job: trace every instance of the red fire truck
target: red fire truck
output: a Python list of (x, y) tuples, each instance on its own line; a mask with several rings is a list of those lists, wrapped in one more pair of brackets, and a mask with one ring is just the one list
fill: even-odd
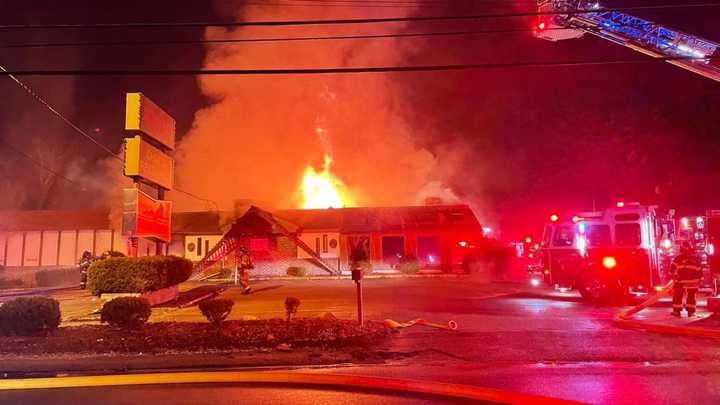
[(569, 218), (562, 218), (555, 214), (550, 217), (550, 222), (545, 226), (541, 247), (541, 265), (531, 271), (531, 282), (538, 285), (538, 279), (562, 291), (577, 289), (585, 300), (595, 303), (609, 303), (618, 301), (630, 294), (639, 295), (648, 293), (668, 280), (669, 252), (674, 244), (674, 234), (673, 213), (659, 217), (655, 206), (644, 206), (637, 203), (618, 203), (617, 207), (597, 212), (580, 213)]

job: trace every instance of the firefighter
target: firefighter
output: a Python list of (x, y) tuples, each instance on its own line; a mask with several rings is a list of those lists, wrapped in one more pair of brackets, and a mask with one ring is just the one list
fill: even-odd
[[(696, 309), (696, 293), (702, 277), (702, 269), (695, 251), (689, 242), (683, 242), (678, 256), (674, 258), (671, 264), (671, 272), (674, 281), (673, 302), (673, 310), (672, 315), (680, 318), (683, 307), (687, 310), (688, 317), (694, 316)], [(683, 302), (683, 296), (686, 296), (686, 301), (684, 307)]]
[(84, 251), (78, 264), (80, 271), (80, 285), (81, 289), (85, 289), (87, 282), (87, 272), (89, 267), (95, 259), (92, 254), (88, 251)]
[(249, 294), (253, 291), (249, 285), (249, 270), (254, 268), (254, 265), (247, 249), (242, 246), (239, 251), (239, 255), (237, 259), (236, 268), (236, 285), (239, 281), (239, 283), (243, 288), (243, 294)]

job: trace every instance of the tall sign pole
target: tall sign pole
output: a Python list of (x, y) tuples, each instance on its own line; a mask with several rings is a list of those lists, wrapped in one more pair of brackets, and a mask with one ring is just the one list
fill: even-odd
[[(139, 237), (155, 241), (155, 254), (160, 255), (167, 252), (166, 246), (170, 241), (171, 202), (164, 200), (165, 192), (173, 188), (174, 172), (175, 120), (150, 99), (141, 93), (126, 93), (126, 106), (125, 129), (132, 132), (134, 136), (125, 139), (125, 154), (124, 175), (133, 179), (134, 189), (125, 189), (123, 195), (123, 233), (129, 237), (132, 254), (137, 255)], [(155, 196), (147, 195), (142, 189), (144, 184), (154, 191)]]

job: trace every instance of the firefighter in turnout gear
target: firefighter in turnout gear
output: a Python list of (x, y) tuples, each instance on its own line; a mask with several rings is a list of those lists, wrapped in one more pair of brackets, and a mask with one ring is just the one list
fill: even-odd
[(254, 268), (254, 265), (247, 249), (242, 246), (239, 250), (238, 255), (236, 260), (235, 279), (235, 283), (238, 284), (239, 283), (243, 288), (243, 294), (250, 294), (252, 290), (249, 285), (249, 270)]
[[(683, 308), (685, 308), (689, 317), (693, 316), (696, 311), (696, 295), (702, 276), (702, 269), (695, 251), (688, 242), (683, 242), (679, 255), (675, 257), (671, 264), (671, 272), (674, 281), (673, 302), (673, 315), (679, 317)], [(683, 307), (683, 300), (686, 295), (686, 301)]]

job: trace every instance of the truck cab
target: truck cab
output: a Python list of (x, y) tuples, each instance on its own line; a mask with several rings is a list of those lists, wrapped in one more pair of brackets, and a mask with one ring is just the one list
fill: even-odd
[(564, 290), (577, 289), (585, 300), (596, 303), (611, 302), (630, 294), (639, 295), (648, 293), (667, 280), (668, 276), (662, 266), (662, 253), (658, 246), (667, 231), (656, 216), (655, 207), (627, 203), (603, 211), (580, 213), (564, 220), (555, 214), (544, 228), (541, 252), (544, 281), (557, 289)]

